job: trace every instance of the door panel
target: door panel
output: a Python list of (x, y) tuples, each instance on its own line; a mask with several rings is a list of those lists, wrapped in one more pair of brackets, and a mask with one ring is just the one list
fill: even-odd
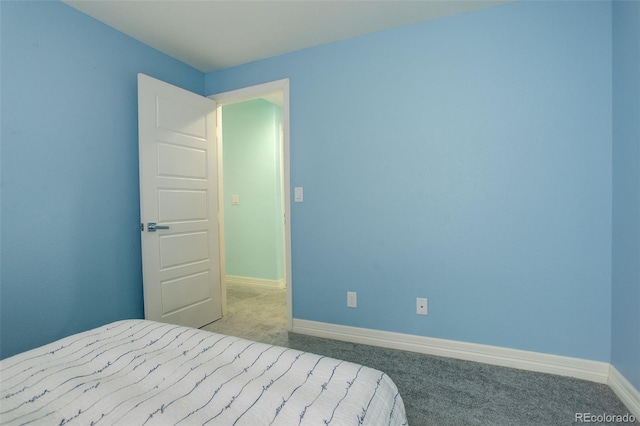
[(209, 177), (207, 168), (208, 150), (197, 149), (189, 147), (159, 142), (157, 149), (158, 176), (169, 177), (179, 177), (192, 179), (205, 180)]
[(163, 308), (164, 312), (171, 313), (181, 309), (186, 306), (193, 306), (199, 303), (202, 303), (211, 298), (208, 282), (212, 279), (207, 271), (195, 274), (181, 277), (173, 280), (169, 280), (162, 283), (163, 301)]
[[(196, 327), (201, 327), (221, 317), (220, 287), (220, 267), (217, 196), (217, 149), (215, 137), (216, 104), (211, 100), (144, 75), (138, 74), (139, 98), (139, 142), (141, 217), (144, 228), (142, 235), (143, 278), (145, 313), (147, 319)], [(151, 221), (164, 228), (151, 233), (147, 225)]]
[(210, 254), (208, 248), (209, 235), (205, 232), (191, 233), (164, 235), (160, 235), (161, 269), (169, 268), (182, 265), (186, 265), (198, 262), (209, 262), (209, 258)]
[(159, 96), (156, 101), (157, 111), (158, 128), (200, 139), (205, 141), (208, 135), (206, 111), (203, 111), (198, 108), (194, 108), (188, 105), (184, 105), (176, 102), (172, 99), (165, 99)]
[(159, 190), (158, 196), (159, 198), (159, 219), (161, 222), (182, 220), (205, 220), (207, 215), (207, 191), (170, 190)]

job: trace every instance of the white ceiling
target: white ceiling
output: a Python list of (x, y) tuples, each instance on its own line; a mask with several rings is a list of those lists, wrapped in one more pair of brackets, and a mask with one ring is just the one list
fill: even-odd
[(367, 1), (293, 0), (283, 1), (267, 0), (255, 1), (233, 0), (155, 0), (63, 0), (66, 4), (205, 73), (310, 47), (397, 27), (502, 4), (513, 0), (371, 0)]

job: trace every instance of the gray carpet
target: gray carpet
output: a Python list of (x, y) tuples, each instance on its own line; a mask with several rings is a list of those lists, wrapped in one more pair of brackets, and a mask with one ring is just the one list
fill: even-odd
[[(385, 372), (394, 380), (403, 398), (410, 426), (435, 425), (538, 425), (542, 426), (563, 425), (575, 425), (575, 413), (583, 413), (624, 415), (629, 411), (608, 386), (582, 380), (446, 358), (343, 342), (286, 332), (286, 292), (281, 290), (229, 287), (227, 291), (228, 303), (228, 315), (203, 329), (346, 360), (369, 366)], [(620, 423), (597, 423), (601, 425), (611, 425)]]

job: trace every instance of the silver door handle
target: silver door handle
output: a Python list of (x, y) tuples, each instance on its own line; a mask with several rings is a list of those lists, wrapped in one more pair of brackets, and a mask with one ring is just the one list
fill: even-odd
[(147, 231), (150, 232), (154, 232), (159, 229), (169, 229), (170, 227), (166, 225), (157, 225), (157, 223), (153, 222), (149, 222), (147, 226)]

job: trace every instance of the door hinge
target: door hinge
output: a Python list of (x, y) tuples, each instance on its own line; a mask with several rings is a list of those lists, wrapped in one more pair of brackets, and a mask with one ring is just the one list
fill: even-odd
[(143, 232), (144, 232), (144, 223), (141, 223), (140, 226), (140, 231)]

